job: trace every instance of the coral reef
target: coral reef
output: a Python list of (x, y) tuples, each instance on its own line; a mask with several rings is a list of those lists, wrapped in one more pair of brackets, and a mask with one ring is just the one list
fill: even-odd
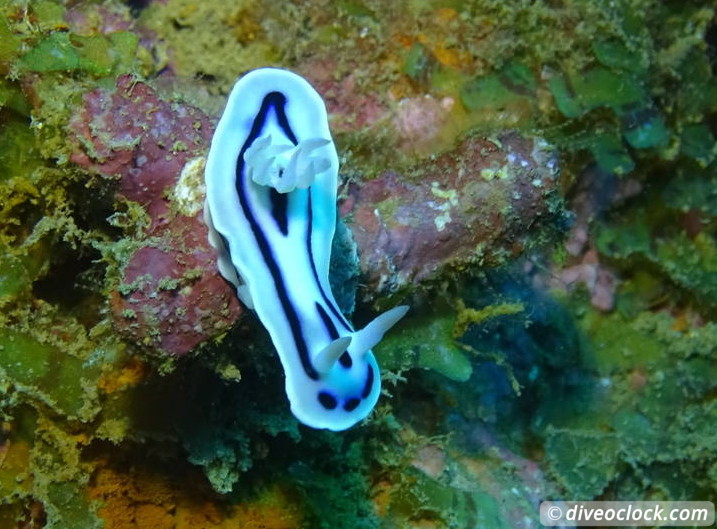
[[(173, 0), (82, 2), (7, 0), (0, 10), (0, 527), (140, 528), (145, 527), (333, 527), (368, 528), (537, 527), (541, 498), (709, 500), (717, 495), (715, 439), (717, 170), (717, 13), (711, 1), (517, 2), (394, 2), (367, 0), (268, 3)], [(342, 308), (360, 325), (381, 305), (403, 299), (413, 307), (406, 320), (375, 349), (385, 374), (382, 402), (366, 423), (341, 434), (312, 431), (298, 424), (287, 410), (278, 363), (266, 333), (217, 273), (201, 218), (203, 160), (213, 128), (234, 78), (256, 66), (289, 67), (308, 78), (326, 100), (341, 162), (340, 214), (330, 278)]]

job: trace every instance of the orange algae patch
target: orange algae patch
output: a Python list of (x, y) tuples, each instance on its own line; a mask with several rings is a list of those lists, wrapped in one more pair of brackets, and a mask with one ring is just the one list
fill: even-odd
[(374, 506), (379, 517), (384, 518), (388, 515), (392, 502), (393, 486), (389, 481), (383, 480), (375, 485), (372, 492), (372, 498)]
[(174, 519), (177, 491), (173, 489), (171, 482), (163, 476), (144, 469), (128, 468), (127, 471), (105, 466), (100, 461), (100, 467), (96, 472), (89, 487), (89, 494), (92, 499), (100, 501), (101, 506), (98, 510), (98, 514), (105, 522), (105, 529), (169, 529), (175, 527)]
[(672, 326), (672, 330), (679, 332), (684, 332), (689, 329), (690, 323), (687, 318), (684, 314), (679, 314), (674, 320)]
[(456, 22), (459, 16), (457, 11), (452, 8), (440, 8), (433, 12), (432, 20), (434, 23), (426, 27), (423, 32), (407, 34), (401, 33), (394, 35), (395, 42), (405, 50), (410, 49), (414, 44), (419, 43), (425, 46), (435, 60), (442, 65), (455, 70), (473, 70), (474, 60), (467, 49), (461, 49), (453, 44), (444, 44), (455, 31), (455, 27), (452, 23)]
[(439, 8), (434, 12), (437, 20), (444, 23), (451, 21), (455, 19), (459, 16), (458, 12), (453, 8)]
[(149, 369), (146, 364), (135, 358), (131, 358), (125, 365), (118, 370), (103, 374), (98, 384), (99, 389), (108, 394), (113, 393), (124, 388), (134, 386), (144, 380), (149, 373)]
[(432, 50), (436, 58), (440, 63), (453, 69), (460, 70), (465, 67), (465, 65), (470, 64), (470, 55), (466, 52), (453, 48), (445, 47), (438, 45)]
[(299, 510), (299, 506), (295, 504), (286, 492), (277, 487), (273, 487), (261, 495), (258, 500), (248, 503), (243, 503), (236, 506), (233, 518), (234, 522), (244, 529), (295, 529), (303, 526), (301, 514)]
[(89, 487), (89, 496), (100, 503), (98, 514), (105, 522), (104, 529), (226, 529), (240, 527), (244, 529), (293, 529), (304, 527), (301, 506), (279, 487), (269, 489), (250, 502), (233, 504), (227, 499), (209, 490), (205, 480), (197, 470), (191, 469), (171, 475), (143, 467), (133, 466), (127, 460), (125, 469), (107, 465), (107, 461), (101, 461)]
[(24, 491), (29, 491), (31, 484), (29, 471), (30, 463), (30, 448), (28, 444), (22, 441), (8, 441), (0, 445), (0, 490), (9, 491), (16, 489), (20, 489)]

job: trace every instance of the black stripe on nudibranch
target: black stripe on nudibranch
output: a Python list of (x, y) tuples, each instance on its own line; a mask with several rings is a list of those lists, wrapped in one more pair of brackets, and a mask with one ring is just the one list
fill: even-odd
[(324, 408), (328, 410), (332, 410), (336, 408), (338, 404), (337, 400), (334, 396), (327, 392), (323, 391), (318, 394), (318, 398), (319, 402)]
[[(333, 321), (320, 303), (315, 302), (315, 306), (318, 313), (331, 340), (335, 340), (339, 338), (339, 334)], [(348, 352), (345, 350), (339, 358), (339, 363), (345, 368), (350, 368), (353, 363), (352, 359)]]
[(351, 368), (353, 364), (352, 358), (351, 357), (348, 352), (349, 351), (345, 351), (339, 358), (339, 363), (345, 368)]
[(370, 395), (374, 381), (374, 371), (372, 366), (369, 363), (367, 366), (367, 377), (362, 393), (362, 398), (365, 399)]
[(339, 334), (333, 321), (320, 303), (315, 302), (315, 307), (320, 317), (329, 336), (332, 341), (339, 338)]
[(270, 187), (268, 190), (271, 204), (271, 213), (282, 235), (287, 236), (288, 234), (288, 193), (281, 193)]
[(287, 319), (301, 364), (307, 376), (313, 380), (319, 380), (319, 375), (310, 361), (308, 348), (304, 338), (300, 321), (297, 312), (290, 299), (279, 267), (266, 236), (262, 230), (250, 206), (247, 195), (244, 168), (244, 153), (260, 135), (266, 123), (269, 110), (274, 109), (279, 125), (286, 136), (293, 144), (297, 145), (297, 140), (288, 122), (285, 111), (286, 97), (278, 92), (271, 92), (264, 97), (261, 107), (255, 118), (248, 136), (239, 153), (237, 161), (235, 186), (242, 211), (248, 222), (259, 249), (273, 280), (282, 309)]
[(313, 254), (312, 240), (313, 222), (313, 216), (312, 193), (311, 188), (308, 195), (307, 210), (307, 217), (308, 221), (306, 241), (306, 245), (310, 263), (315, 282), (324, 302), (335, 317), (348, 332), (353, 332), (353, 330), (343, 315), (334, 305), (329, 299), (320, 282)]

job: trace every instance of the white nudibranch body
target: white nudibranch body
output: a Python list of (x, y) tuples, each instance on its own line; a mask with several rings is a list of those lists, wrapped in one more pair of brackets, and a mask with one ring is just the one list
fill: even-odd
[(343, 431), (366, 417), (376, 404), (380, 391), (379, 371), (371, 349), (408, 310), (405, 306), (397, 307), (379, 316), (361, 330), (356, 331), (338, 308), (329, 284), (329, 262), (336, 221), (338, 158), (328, 125), (326, 110), (322, 99), (306, 80), (286, 70), (266, 68), (252, 71), (240, 79), (233, 88), (212, 140), (205, 171), (207, 193), (205, 216), (210, 229), (209, 240), (219, 253), (218, 266), (220, 273), (237, 287), (238, 296), (250, 308), (254, 309), (269, 333), (284, 368), (286, 391), (294, 416), (309, 427)]

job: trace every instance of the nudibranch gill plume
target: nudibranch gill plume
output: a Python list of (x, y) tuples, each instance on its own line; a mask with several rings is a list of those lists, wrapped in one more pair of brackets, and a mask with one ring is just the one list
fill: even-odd
[(336, 200), (338, 176), (338, 157), (329, 129), (326, 108), (320, 96), (306, 80), (294, 73), (282, 69), (262, 68), (246, 74), (235, 84), (213, 137), (205, 171), (207, 193), (205, 212), (210, 242), (218, 251), (218, 267), (221, 274), (236, 286), (239, 298), (256, 313), (270, 335), (284, 369), (286, 391), (293, 413), (299, 421), (311, 427), (339, 431), (350, 427), (366, 417), (376, 404), (380, 391), (379, 369), (371, 349), (408, 310), (406, 306), (395, 307), (379, 316), (357, 332), (338, 308), (329, 283), (329, 262), (336, 221)]

